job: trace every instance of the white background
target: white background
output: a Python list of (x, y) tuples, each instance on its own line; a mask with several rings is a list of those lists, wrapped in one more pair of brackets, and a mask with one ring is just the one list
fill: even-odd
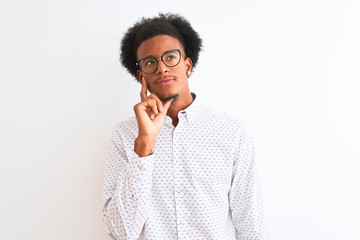
[(200, 99), (235, 115), (245, 122), (255, 138), (259, 171), (263, 186), (273, 240), (351, 240), (360, 239), (359, 227), (360, 206), (359, 184), (360, 156), (359, 70), (360, 62), (360, 9), (358, 0), (246, 1), (144, 1), (68, 0), (56, 1), (34, 0), (13, 0), (0, 2), (0, 239), (63, 240), (107, 240), (101, 213), (101, 194), (106, 146), (110, 132), (114, 124), (132, 115), (132, 107), (138, 100), (140, 87), (119, 63), (119, 42), (125, 30), (142, 16), (153, 16), (160, 12), (178, 12), (188, 18), (204, 40), (204, 49), (200, 56), (199, 64), (190, 80), (190, 86)]

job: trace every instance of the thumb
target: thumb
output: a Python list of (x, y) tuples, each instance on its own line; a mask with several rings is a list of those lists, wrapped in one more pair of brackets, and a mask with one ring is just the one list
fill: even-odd
[(162, 110), (157, 114), (153, 120), (156, 124), (158, 124), (162, 125), (164, 122), (164, 120), (166, 117), (167, 112), (171, 104), (172, 100), (173, 101), (172, 99), (167, 101), (162, 105)]
[(162, 109), (162, 113), (164, 113), (166, 115), (167, 112), (173, 100), (174, 99), (171, 99), (169, 100), (164, 103), (163, 102)]

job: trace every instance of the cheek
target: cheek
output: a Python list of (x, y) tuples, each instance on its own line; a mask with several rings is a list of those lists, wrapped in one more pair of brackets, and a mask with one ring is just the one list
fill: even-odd
[(147, 81), (149, 80), (145, 81), (147, 82), (147, 88), (150, 93), (152, 93), (153, 85), (152, 87), (151, 81)]
[(178, 69), (179, 74), (183, 75), (181, 76), (186, 76), (186, 71), (187, 73), (188, 69), (186, 65), (181, 65)]

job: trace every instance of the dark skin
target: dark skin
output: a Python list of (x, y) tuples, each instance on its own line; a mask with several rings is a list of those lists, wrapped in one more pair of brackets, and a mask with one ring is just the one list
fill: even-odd
[[(142, 101), (134, 106), (134, 110), (138, 124), (139, 132), (134, 144), (134, 151), (141, 157), (150, 155), (154, 152), (156, 140), (164, 122), (166, 115), (170, 117), (175, 128), (178, 123), (178, 113), (190, 105), (193, 101), (190, 89), (189, 90), (188, 79), (192, 71), (192, 62), (190, 58), (186, 58), (183, 52), (180, 63), (174, 67), (167, 67), (162, 61), (158, 61), (158, 67), (156, 72), (149, 74), (144, 73), (138, 69), (137, 76), (142, 85), (140, 96)], [(161, 35), (150, 38), (141, 43), (137, 50), (137, 60), (150, 56), (158, 58), (166, 51), (174, 49), (184, 49), (182, 45), (177, 39), (167, 35)], [(151, 93), (149, 96), (148, 91)]]

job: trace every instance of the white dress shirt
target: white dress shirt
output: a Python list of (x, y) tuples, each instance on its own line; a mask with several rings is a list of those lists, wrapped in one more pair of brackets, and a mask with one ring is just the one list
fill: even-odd
[(114, 130), (109, 149), (105, 172), (105, 180), (103, 193), (104, 205), (104, 221), (112, 238), (117, 240), (130, 239), (176, 240), (175, 239), (200, 240), (262, 240), (269, 239), (264, 222), (261, 193), (256, 175), (254, 160), (254, 147), (250, 136), (239, 121), (221, 112), (216, 111), (195, 100), (189, 107), (178, 114), (179, 121), (177, 126), (173, 127), (171, 118), (167, 117), (156, 141), (155, 153), (146, 157), (139, 157), (134, 151), (134, 141), (138, 132), (137, 120), (133, 117), (117, 125)]

